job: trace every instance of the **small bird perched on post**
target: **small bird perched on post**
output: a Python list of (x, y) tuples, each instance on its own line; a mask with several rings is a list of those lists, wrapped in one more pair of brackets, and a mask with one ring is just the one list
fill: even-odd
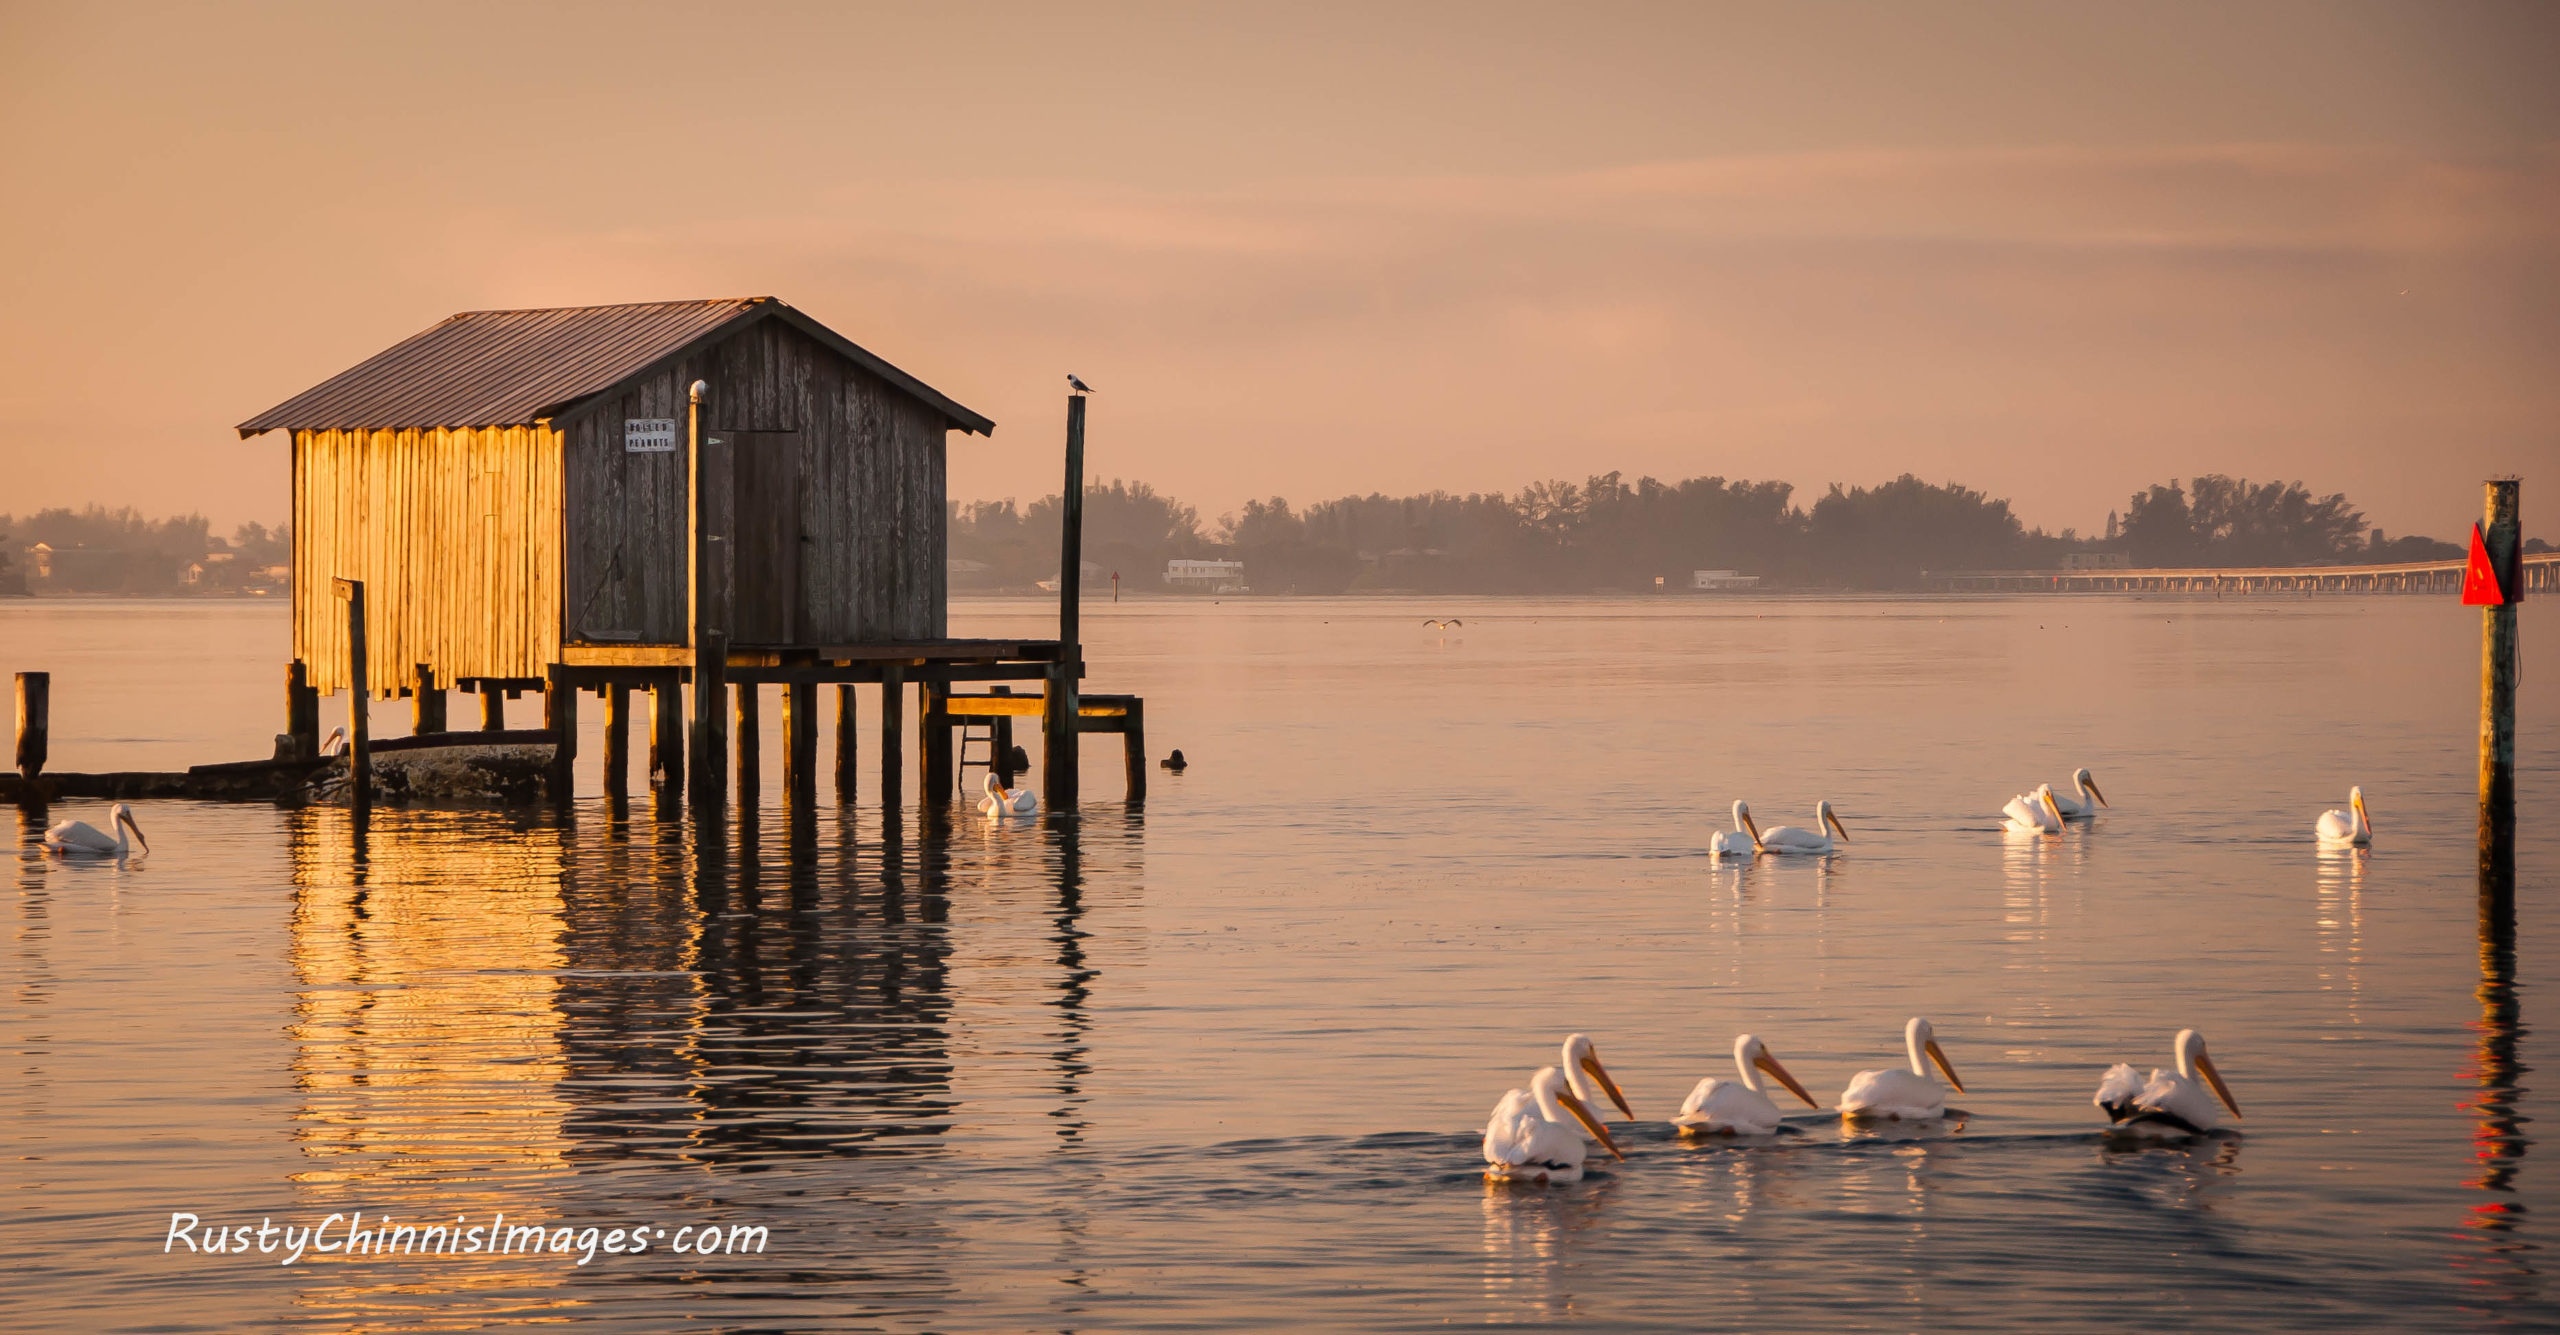
[(1089, 386), (1073, 373), (1068, 373), (1067, 378), (1071, 387), (1071, 391), (1077, 394), (1088, 394), (1093, 392)]

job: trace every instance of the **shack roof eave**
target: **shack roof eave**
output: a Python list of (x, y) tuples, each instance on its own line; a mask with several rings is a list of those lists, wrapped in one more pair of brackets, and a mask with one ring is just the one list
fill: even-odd
[(995, 424), (775, 297), (458, 313), (238, 425), (241, 440), (272, 430), (420, 430), (530, 425), (571, 412), (628, 382), (768, 318), (779, 318), (942, 415), (948, 425), (971, 434), (990, 435)]

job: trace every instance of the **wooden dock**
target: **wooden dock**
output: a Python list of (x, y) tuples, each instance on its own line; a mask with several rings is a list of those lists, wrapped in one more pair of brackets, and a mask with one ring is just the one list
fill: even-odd
[[(2165, 593), (2226, 595), (2347, 593), (2455, 595), (2461, 592), (2466, 562), (2457, 560), (2383, 565), (2228, 568), (2120, 568), (2116, 569), (1923, 572), (1923, 586), (1935, 592), (2032, 592)], [(2540, 553), (2520, 558), (2522, 589), (2547, 592), (2560, 585), (2560, 553)]]

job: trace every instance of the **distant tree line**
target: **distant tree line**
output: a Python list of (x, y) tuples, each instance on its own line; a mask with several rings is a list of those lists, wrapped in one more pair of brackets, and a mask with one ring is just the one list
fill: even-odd
[(152, 595), (237, 592), (267, 583), (260, 572), (290, 561), (290, 530), (251, 523), (238, 526), (228, 539), (211, 533), (209, 523), (200, 513), (153, 519), (130, 507), (111, 509), (95, 504), (80, 510), (53, 507), (20, 517), (0, 512), (0, 592), (139, 594)]
[[(1449, 593), (1640, 591), (1687, 584), (1691, 570), (1733, 569), (1782, 587), (1888, 590), (1917, 586), (1924, 571), (2055, 568), (2073, 553), (2109, 553), (2135, 566), (2312, 564), (2459, 559), (2464, 548), (2420, 536), (2386, 540), (2341, 493), (2315, 497), (2301, 482), (2254, 483), (2221, 475), (2174, 480), (2138, 492), (2102, 538), (2026, 527), (2003, 500), (1957, 483), (1931, 483), (1909, 474), (1872, 487), (1833, 484), (1809, 506), (1798, 505), (1790, 483), (1700, 477), (1670, 483), (1611, 472), (1576, 482), (1547, 481), (1513, 492), (1352, 495), (1296, 508), (1284, 497), (1255, 500), (1204, 528), (1195, 509), (1138, 482), (1109, 481), (1088, 488), (1085, 559), (1145, 587), (1159, 587), (1166, 560), (1220, 556), (1246, 562), (1246, 581), (1258, 592), (1328, 593), (1385, 590)], [(1018, 509), (1014, 501), (954, 504), (950, 529), (955, 588), (1025, 587), (1057, 572), (1059, 504), (1054, 494)]]

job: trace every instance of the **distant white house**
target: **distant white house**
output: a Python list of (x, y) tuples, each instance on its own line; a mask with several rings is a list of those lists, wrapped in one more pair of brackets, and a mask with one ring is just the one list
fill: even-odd
[(1173, 588), (1216, 592), (1237, 591), (1243, 588), (1245, 565), (1239, 561), (1215, 560), (1169, 559), (1164, 576), (1165, 583)]
[(1692, 571), (1691, 591), (1723, 591), (1752, 589), (1759, 585), (1761, 577), (1757, 575), (1744, 575), (1730, 569), (1720, 570), (1698, 570)]

